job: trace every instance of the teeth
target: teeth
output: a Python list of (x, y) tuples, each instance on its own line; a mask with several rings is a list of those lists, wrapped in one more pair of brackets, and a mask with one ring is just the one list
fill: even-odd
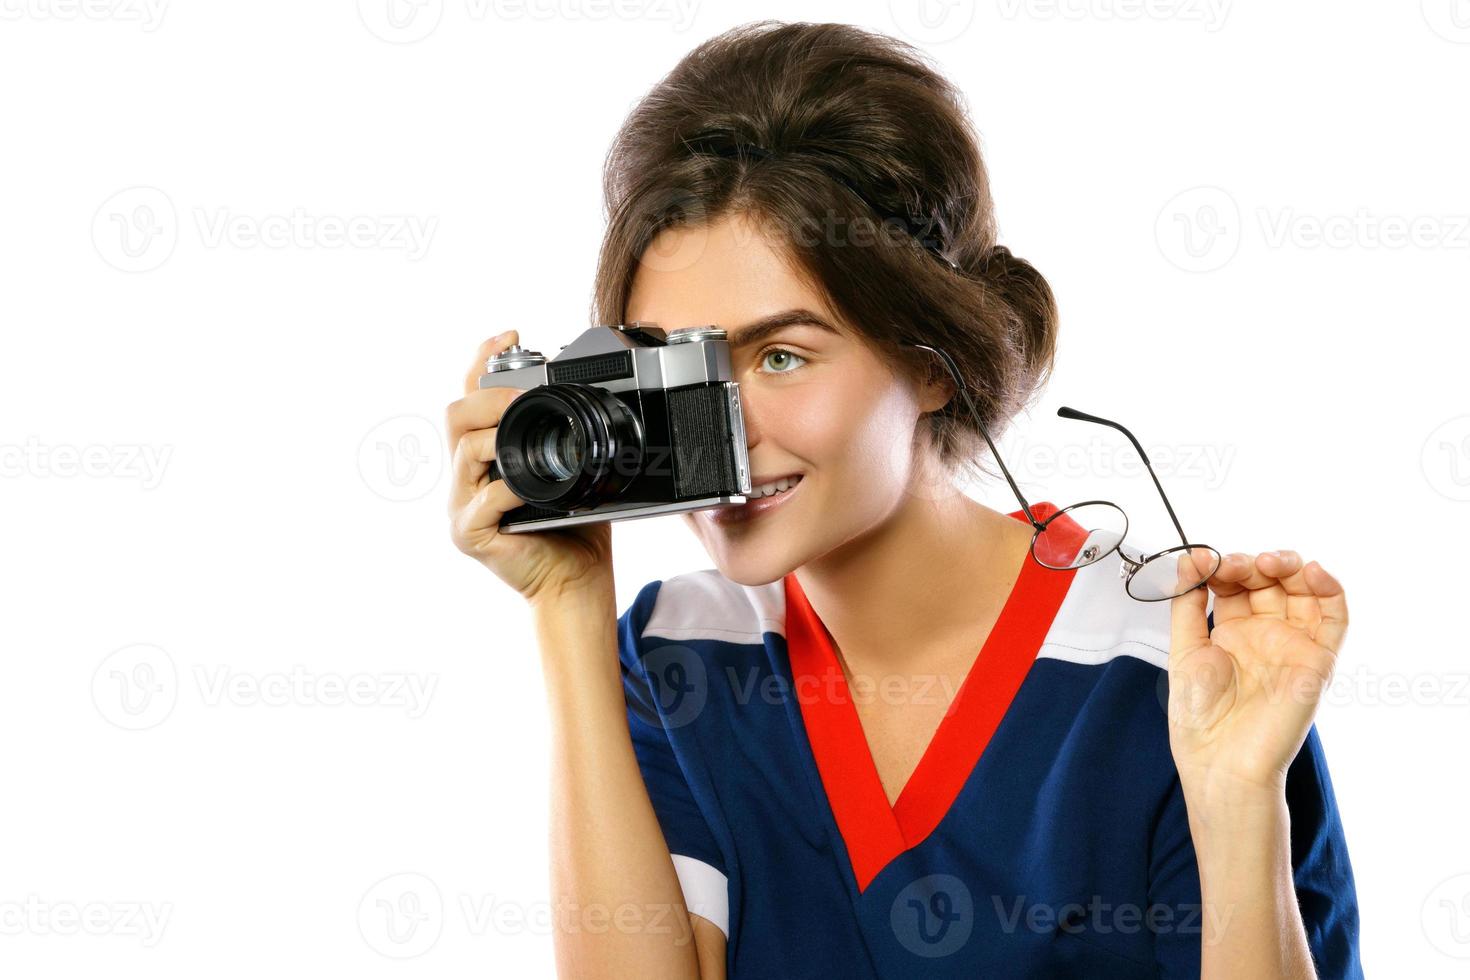
[(753, 487), (748, 497), (750, 500), (773, 495), (786, 490), (796, 485), (800, 481), (801, 475), (790, 478), (782, 478), (772, 482)]

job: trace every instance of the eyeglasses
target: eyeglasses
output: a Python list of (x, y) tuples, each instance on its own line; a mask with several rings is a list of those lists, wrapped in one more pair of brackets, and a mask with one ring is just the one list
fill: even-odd
[(1120, 572), (1128, 595), (1140, 601), (1166, 601), (1203, 586), (1219, 567), (1222, 557), (1213, 547), (1189, 542), (1139, 441), (1121, 424), (1063, 406), (1058, 409), (1058, 416), (1106, 425), (1123, 433), (1138, 451), (1181, 539), (1181, 544), (1147, 555), (1123, 544), (1129, 526), (1127, 516), (1119, 506), (1109, 501), (1093, 500), (1069, 505), (1039, 522), (1000, 457), (982, 423), (952, 358), (941, 349), (921, 344), (911, 345), (937, 354), (943, 362), (1034, 531), (1030, 547), (1031, 558), (1047, 569), (1068, 570), (1088, 566), (1117, 551), (1122, 561)]

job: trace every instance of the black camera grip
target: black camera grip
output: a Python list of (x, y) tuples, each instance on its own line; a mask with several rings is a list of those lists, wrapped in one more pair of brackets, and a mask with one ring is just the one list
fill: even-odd
[(487, 482), (503, 479), (497, 460), (491, 459), (488, 464), (488, 478)]

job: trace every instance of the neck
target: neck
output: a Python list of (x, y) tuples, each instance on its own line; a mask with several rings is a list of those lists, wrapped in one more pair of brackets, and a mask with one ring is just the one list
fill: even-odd
[(934, 499), (906, 493), (897, 508), (875, 527), (796, 571), (798, 582), (850, 669), (892, 670), (917, 668), (936, 651), (986, 636), (1012, 590), (1027, 555), (1032, 526), (978, 504), (957, 490)]

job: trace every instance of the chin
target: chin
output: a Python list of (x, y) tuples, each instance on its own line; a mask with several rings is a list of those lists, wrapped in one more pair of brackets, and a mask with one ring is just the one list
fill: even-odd
[(742, 586), (755, 587), (763, 586), (780, 580), (797, 566), (789, 566), (783, 562), (753, 561), (724, 562), (716, 561), (716, 567), (721, 574), (730, 581)]
[(803, 563), (793, 550), (778, 543), (774, 547), (768, 542), (727, 538), (721, 528), (707, 526), (695, 527), (691, 519), (690, 523), (715, 568), (727, 579), (742, 586), (757, 587), (778, 581)]
[(787, 547), (762, 545), (755, 542), (743, 543), (726, 540), (718, 543), (713, 549), (706, 545), (707, 552), (718, 571), (730, 581), (743, 586), (757, 587), (778, 581), (801, 564)]

